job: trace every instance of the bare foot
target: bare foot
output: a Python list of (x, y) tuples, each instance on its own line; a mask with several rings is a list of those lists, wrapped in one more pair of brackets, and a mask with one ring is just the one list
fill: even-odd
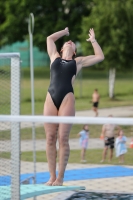
[(44, 184), (47, 186), (52, 186), (56, 179), (50, 179), (49, 181)]
[(53, 182), (52, 186), (62, 186), (63, 184), (63, 179), (57, 179)]

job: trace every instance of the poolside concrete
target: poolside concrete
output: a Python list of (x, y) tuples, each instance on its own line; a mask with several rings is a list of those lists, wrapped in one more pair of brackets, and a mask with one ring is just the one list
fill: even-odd
[[(104, 178), (92, 179), (84, 180), (72, 181), (68, 181), (64, 182), (64, 185), (71, 185), (84, 186), (86, 187), (86, 191), (103, 192), (114, 193), (112, 192), (127, 193), (132, 193), (133, 183), (133, 176), (128, 176), (124, 177), (120, 177)], [(37, 197), (36, 200), (64, 200), (64, 199), (74, 193), (71, 191), (69, 192), (62, 192), (54, 193), (43, 195)], [(94, 168), (108, 166), (114, 166), (110, 164), (111, 165), (89, 164), (80, 164), (74, 163), (72, 164), (68, 163), (66, 170), (75, 169), (90, 168)], [(28, 173), (33, 173), (34, 171), (34, 164), (31, 162), (29, 162), (21, 161), (21, 174)], [(37, 163), (36, 164), (36, 172), (41, 172), (48, 171), (48, 165), (47, 163), (39, 162)], [(1, 172), (4, 171), (5, 165), (6, 167), (6, 171), (5, 176), (6, 175), (10, 174), (10, 165), (9, 160), (5, 159), (4, 158), (1, 166)], [(133, 166), (124, 166), (126, 167), (133, 168)], [(29, 198), (29, 200), (31, 200), (34, 198)], [(2, 174), (0, 173), (1, 175), (5, 175), (3, 173)]]
[[(122, 107), (116, 107), (108, 108), (98, 109), (98, 113), (99, 113), (98, 117), (106, 117), (111, 114), (115, 117), (129, 117), (133, 116), (133, 106), (124, 106)], [(76, 116), (83, 116), (94, 117), (95, 115), (93, 111), (91, 110), (86, 110), (82, 111), (76, 111)]]
[[(132, 191), (133, 185), (133, 176), (129, 176), (125, 177), (121, 177), (103, 178), (86, 180), (70, 181), (64, 182), (64, 185), (70, 185), (85, 186), (86, 188), (85, 192), (86, 191), (91, 192), (98, 192), (119, 193), (133, 193), (133, 189)], [(71, 192), (66, 191), (68, 192), (61, 192), (48, 194), (37, 197), (37, 200), (45, 200), (43, 199), (50, 200), (63, 200), (68, 197), (72, 195), (75, 192), (73, 191), (69, 191)], [(78, 164), (74, 163), (76, 164), (68, 164), (67, 166), (67, 170), (69, 169), (90, 168), (97, 167), (110, 166), (112, 165), (98, 165), (82, 164)], [(47, 163), (37, 163), (37, 170), (38, 172), (41, 168), (40, 164), (43, 165), (42, 168), (47, 169)], [(23, 163), (21, 165), (24, 170), (24, 165), (27, 163), (21, 162)], [(32, 198), (28, 199), (31, 200)], [(28, 167), (28, 162), (27, 165)], [(130, 165), (129, 167), (131, 167)]]

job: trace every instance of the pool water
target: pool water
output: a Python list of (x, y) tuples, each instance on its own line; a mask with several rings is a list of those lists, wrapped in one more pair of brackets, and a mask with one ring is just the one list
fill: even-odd
[(92, 199), (99, 200), (133, 200), (133, 194), (126, 194), (110, 193), (103, 193), (87, 192), (79, 192), (75, 193), (65, 200), (94, 200)]

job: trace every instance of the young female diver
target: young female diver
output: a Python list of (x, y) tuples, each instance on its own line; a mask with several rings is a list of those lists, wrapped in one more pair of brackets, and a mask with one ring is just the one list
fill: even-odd
[[(93, 28), (89, 30), (89, 37), (86, 41), (91, 42), (94, 50), (94, 55), (84, 56), (73, 59), (74, 55), (76, 55), (76, 45), (70, 40), (67, 42), (65, 42), (61, 50), (62, 57), (59, 53), (58, 54), (55, 43), (60, 37), (67, 35), (69, 35), (69, 28), (64, 28), (66, 29), (56, 32), (51, 35), (47, 37), (47, 51), (50, 58), (51, 64), (50, 71), (51, 69), (51, 77), (50, 84), (44, 105), (44, 116), (75, 116), (75, 100), (72, 86), (76, 76), (82, 67), (87, 67), (95, 64), (100, 62), (104, 60), (104, 55), (98, 43), (95, 38), (95, 34)], [(55, 186), (62, 185), (64, 176), (65, 169), (68, 161), (69, 155), (69, 135), (72, 124), (57, 124), (45, 123), (44, 127), (46, 135), (46, 152), (50, 174), (50, 178), (46, 185)], [(57, 154), (56, 147), (57, 135), (58, 131), (59, 153), (59, 159), (58, 176), (56, 176), (56, 160)]]

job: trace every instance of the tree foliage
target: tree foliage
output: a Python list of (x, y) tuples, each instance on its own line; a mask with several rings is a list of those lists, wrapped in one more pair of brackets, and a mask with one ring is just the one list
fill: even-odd
[[(90, 1), (92, 0), (87, 1), (87, 0), (82, 1), (78, 0), (61, 0), (63, 1), (57, 0), (30, 0), (16, 0), (10, 1), (6, 0), (0, 3), (0, 23), (1, 21), (0, 30), (1, 39), (0, 46), (5, 44), (9, 44), (13, 43), (17, 41), (22, 41), (28, 37), (28, 22), (29, 14), (33, 12), (35, 19), (34, 42), (34, 44), (43, 50), (46, 50), (46, 37), (54, 32), (64, 29), (65, 27), (69, 27), (71, 35), (70, 36), (72, 40), (76, 41), (80, 32), (81, 34), (81, 21), (83, 16), (88, 16), (90, 12)], [(60, 47), (66, 38), (62, 37), (56, 46)]]
[(133, 0), (128, 1), (124, 0), (99, 0), (101, 1), (94, 0), (92, 9), (91, 14), (86, 17), (83, 18), (82, 25), (82, 34), (80, 35), (80, 39), (82, 42), (83, 52), (86, 53), (84, 52), (92, 53), (90, 46), (86, 42), (84, 39), (88, 32), (88, 25), (94, 28), (96, 36), (96, 38), (98, 42), (102, 48), (105, 56), (105, 60), (101, 64), (102, 66), (110, 68), (130, 68), (133, 66), (133, 62), (132, 58), (133, 54), (133, 23), (132, 25), (133, 19)]

